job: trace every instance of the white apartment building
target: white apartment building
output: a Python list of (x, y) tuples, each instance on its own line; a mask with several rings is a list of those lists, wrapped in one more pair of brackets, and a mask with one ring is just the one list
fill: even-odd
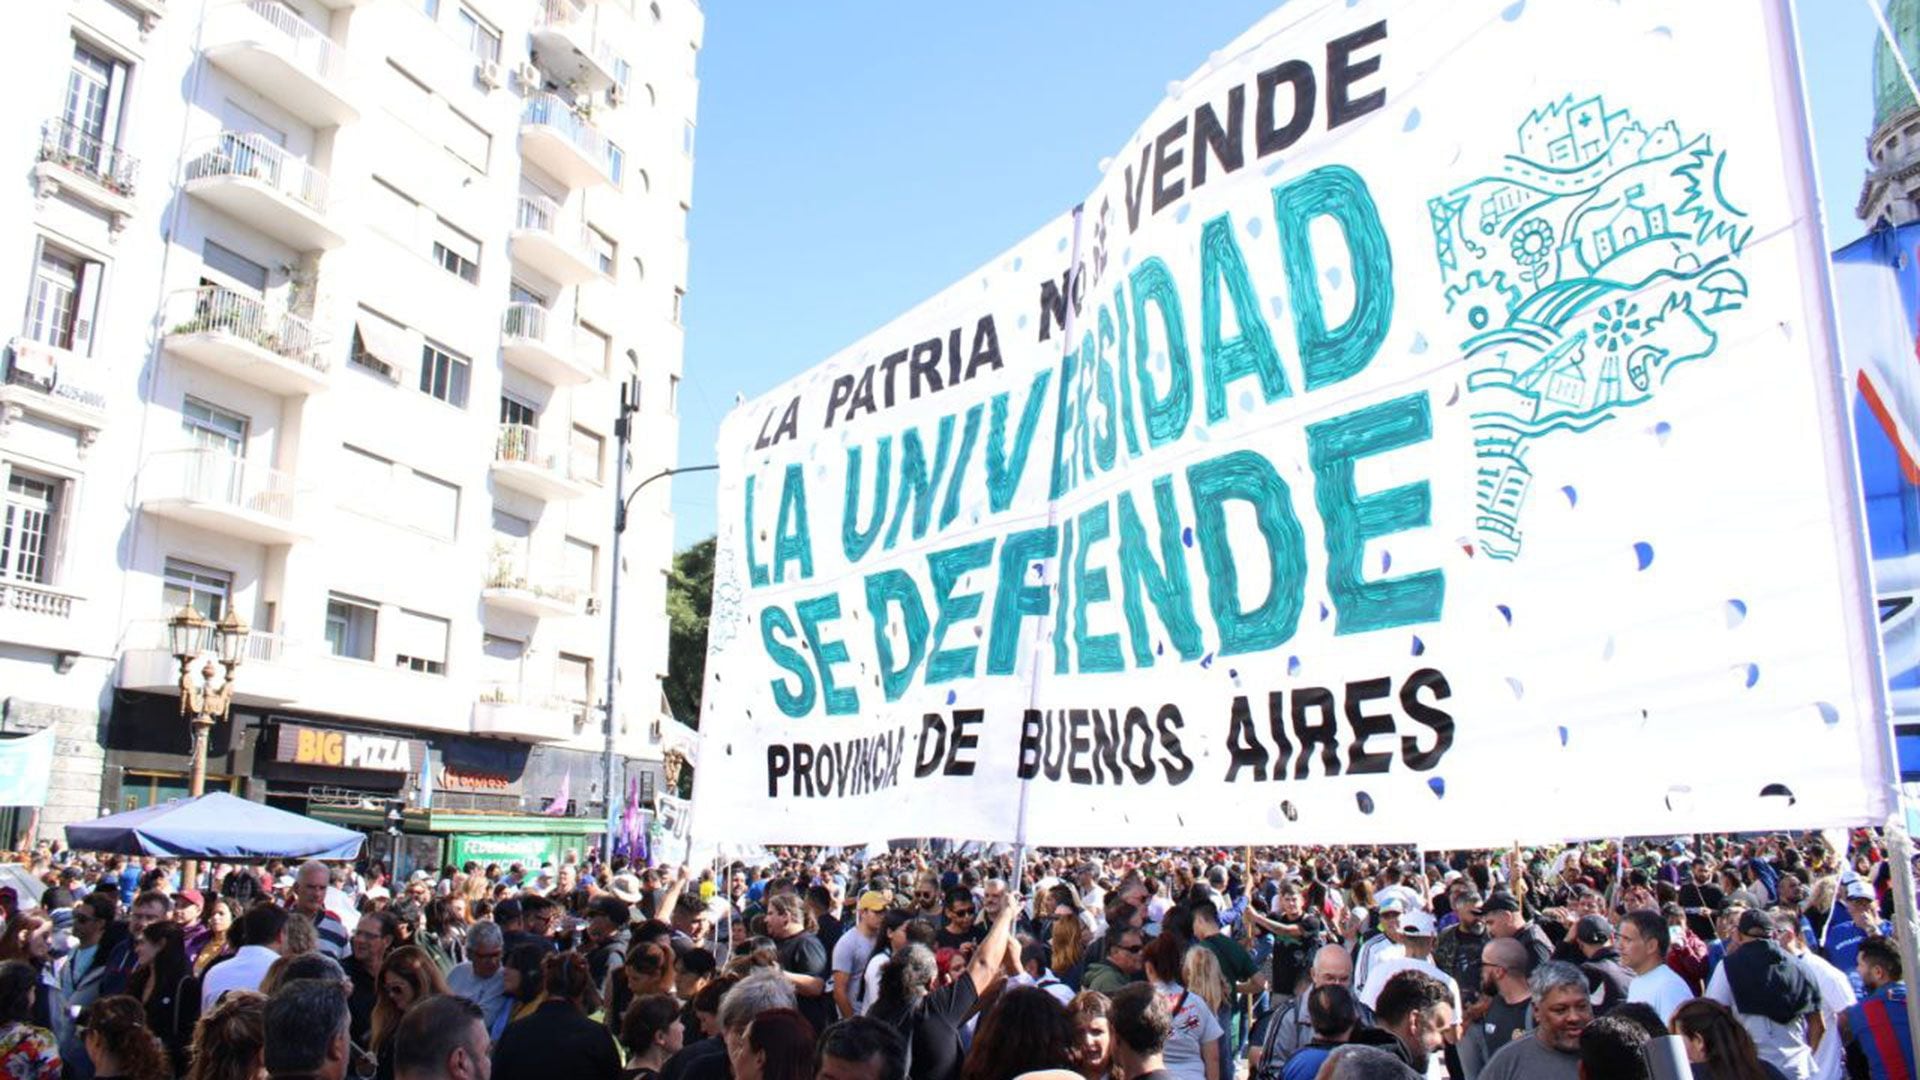
[[(0, 218), (0, 295), (19, 298), (0, 387), (0, 736), (56, 728), (60, 751), (40, 829), (184, 794), (190, 741), (164, 621), (185, 604), (214, 619), (230, 608), (251, 626), (229, 722), (214, 729), (208, 786), (315, 813), (407, 798), (409, 848), (420, 862), (466, 854), (457, 836), (526, 833), (574, 847), (604, 814), (599, 767), (608, 654), (615, 418), (623, 383), (639, 381), (628, 484), (674, 464), (701, 12), (695, 0), (36, 0), (11, 5), (0, 53), (10, 102), (0, 126), (19, 178)], [(637, 497), (625, 538), (616, 726), (620, 751), (650, 791), (659, 757), (671, 527), (665, 481)], [(573, 803), (566, 817), (538, 815), (557, 796)]]

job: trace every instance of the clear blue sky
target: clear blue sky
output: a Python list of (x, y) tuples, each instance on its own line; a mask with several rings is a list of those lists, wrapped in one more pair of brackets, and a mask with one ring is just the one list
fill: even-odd
[[(694, 192), (679, 461), (684, 464), (712, 463), (717, 427), (738, 393), (750, 398), (827, 356), (968, 272), (1070, 205), (1096, 183), (1098, 160), (1119, 146), (1165, 93), (1168, 81), (1181, 78), (1276, 5), (1272, 0), (1201, 0), (1168, 19), (1167, 5), (1139, 0), (1050, 0), (1042, 3), (984, 0), (954, 5), (848, 0), (824, 4), (719, 2), (707, 8)], [(1861, 234), (1851, 211), (1858, 194), (1871, 115), (1871, 51), (1877, 30), (1863, 0), (1800, 0), (1807, 82), (1833, 246)], [(676, 548), (712, 534), (715, 508), (713, 474), (675, 480)]]

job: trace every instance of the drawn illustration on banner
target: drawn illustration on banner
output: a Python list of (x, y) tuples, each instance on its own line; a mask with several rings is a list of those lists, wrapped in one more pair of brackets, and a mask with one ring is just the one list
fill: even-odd
[(1650, 401), (1676, 368), (1712, 356), (1720, 340), (1712, 324), (1746, 300), (1749, 286), (1736, 264), (1754, 229), (1723, 188), (1727, 158), (1707, 134), (1685, 135), (1673, 120), (1648, 130), (1626, 110), (1609, 111), (1603, 99), (1567, 97), (1532, 111), (1517, 129), (1518, 153), (1507, 154), (1498, 174), (1478, 177), (1428, 201), (1448, 313), (1471, 366), (1467, 380), (1477, 457), (1476, 518), (1479, 551), (1508, 562), (1522, 553), (1521, 518), (1533, 477), (1527, 458), (1531, 442), (1560, 432), (1581, 434)]

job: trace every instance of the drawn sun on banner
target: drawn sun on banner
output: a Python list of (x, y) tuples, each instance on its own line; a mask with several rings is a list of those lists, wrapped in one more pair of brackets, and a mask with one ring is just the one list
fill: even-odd
[(1672, 120), (1649, 129), (1624, 110), (1610, 112), (1602, 99), (1569, 96), (1531, 112), (1517, 130), (1518, 152), (1507, 155), (1498, 173), (1470, 180), (1429, 201), (1437, 256), (1444, 280), (1446, 308), (1471, 366), (1467, 379), (1477, 459), (1476, 522), (1480, 550), (1494, 559), (1513, 561), (1522, 551), (1521, 516), (1534, 478), (1526, 456), (1534, 439), (1587, 431), (1651, 400), (1675, 370), (1717, 351), (1716, 316), (1739, 309), (1748, 294), (1747, 280), (1736, 267), (1753, 229), (1722, 189), (1727, 159), (1706, 134), (1686, 135)]

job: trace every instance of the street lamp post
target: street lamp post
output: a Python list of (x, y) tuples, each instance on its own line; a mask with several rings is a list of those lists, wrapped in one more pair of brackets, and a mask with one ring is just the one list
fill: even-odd
[(639, 409), (639, 385), (637, 376), (621, 389), (620, 407), (614, 423), (614, 432), (617, 442), (614, 493), (614, 533), (611, 554), (612, 563), (608, 611), (609, 642), (607, 655), (604, 724), (603, 790), (606, 809), (606, 822), (601, 852), (603, 872), (611, 865), (614, 842), (620, 811), (617, 795), (619, 764), (615, 743), (616, 725), (615, 702), (618, 678), (619, 600), (622, 537), (626, 528), (631, 502), (639, 493), (656, 480), (684, 473), (712, 471), (719, 467), (715, 464), (663, 469), (645, 478), (630, 492), (624, 492), (628, 448), (632, 432), (631, 418)]
[[(192, 741), (188, 794), (195, 799), (204, 793), (210, 731), (215, 722), (228, 717), (244, 646), (249, 630), (230, 607), (218, 623), (212, 623), (190, 606), (183, 606), (168, 623), (170, 649), (180, 665), (180, 711), (189, 719)], [(197, 861), (189, 859), (183, 865), (183, 881), (190, 887), (196, 887)], [(196, 673), (192, 663), (207, 652), (203, 645), (210, 630), (212, 639), (212, 655)]]

